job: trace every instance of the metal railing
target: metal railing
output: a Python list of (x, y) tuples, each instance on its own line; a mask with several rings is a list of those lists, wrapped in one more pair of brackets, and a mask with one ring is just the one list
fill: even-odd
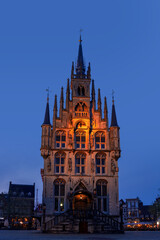
[(100, 222), (104, 229), (105, 226), (112, 228), (111, 229), (119, 231), (123, 231), (123, 227), (121, 223), (115, 219), (115, 217), (108, 215), (107, 215), (100, 211), (96, 209), (94, 210), (69, 210), (65, 212), (58, 215), (55, 215), (53, 218), (46, 222), (46, 226), (45, 227), (46, 231), (50, 230), (55, 226), (66, 221), (66, 220), (70, 220), (72, 223), (76, 220), (82, 221), (93, 220), (95, 227)]

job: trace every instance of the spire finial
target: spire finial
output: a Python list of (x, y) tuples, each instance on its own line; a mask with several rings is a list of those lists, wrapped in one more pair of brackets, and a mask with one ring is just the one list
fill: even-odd
[(46, 90), (47, 94), (47, 102), (49, 102), (49, 86)]
[(81, 44), (82, 41), (81, 36), (81, 32), (84, 30), (80, 29), (80, 37), (79, 41)]
[(112, 102), (114, 105), (114, 93), (115, 93), (113, 89), (112, 90)]

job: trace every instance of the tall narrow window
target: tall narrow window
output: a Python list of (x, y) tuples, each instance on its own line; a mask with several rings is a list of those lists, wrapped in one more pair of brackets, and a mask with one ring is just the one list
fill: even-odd
[(105, 149), (105, 134), (102, 132), (97, 132), (95, 138), (95, 148), (98, 149)]
[(59, 212), (63, 212), (64, 210), (64, 206), (65, 190), (65, 181), (62, 179), (57, 179), (56, 181), (55, 179), (54, 186), (54, 194), (55, 200), (54, 207), (55, 211)]
[(59, 173), (63, 174), (64, 173), (65, 159), (65, 153), (59, 153), (59, 152), (55, 154), (55, 173)]
[(107, 181), (105, 180), (98, 180), (96, 185), (97, 193), (97, 207), (99, 211), (107, 212)]
[(75, 161), (76, 167), (76, 174), (85, 174), (85, 161), (86, 155), (83, 153), (78, 153), (77, 152)]
[(96, 157), (96, 174), (105, 174), (106, 171), (105, 166), (106, 157), (105, 154), (97, 154)]
[(57, 131), (56, 134), (55, 139), (56, 137), (56, 148), (65, 148), (66, 139), (66, 135), (65, 132), (61, 131)]
[(76, 134), (76, 148), (79, 149), (84, 149), (85, 148), (86, 136), (85, 132), (83, 132), (77, 131)]

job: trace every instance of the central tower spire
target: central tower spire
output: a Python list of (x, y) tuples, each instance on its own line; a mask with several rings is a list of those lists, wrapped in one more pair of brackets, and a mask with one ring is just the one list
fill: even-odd
[(83, 56), (82, 45), (81, 34), (80, 36), (79, 45), (78, 56), (76, 69), (76, 73), (77, 77), (83, 78), (83, 77), (85, 74), (85, 68)]

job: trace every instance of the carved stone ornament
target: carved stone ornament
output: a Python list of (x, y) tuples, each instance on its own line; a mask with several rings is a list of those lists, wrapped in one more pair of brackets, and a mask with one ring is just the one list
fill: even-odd
[(72, 159), (70, 157), (68, 160), (68, 171), (72, 171)]
[(91, 159), (91, 168), (92, 174), (94, 172), (95, 168), (94, 159)]
[(95, 135), (91, 134), (90, 142), (91, 148), (94, 146), (94, 136)]
[(116, 166), (113, 159), (111, 159), (111, 170), (113, 174), (114, 176), (116, 171)]
[(47, 160), (47, 171), (50, 172), (51, 170), (51, 161), (49, 157)]

